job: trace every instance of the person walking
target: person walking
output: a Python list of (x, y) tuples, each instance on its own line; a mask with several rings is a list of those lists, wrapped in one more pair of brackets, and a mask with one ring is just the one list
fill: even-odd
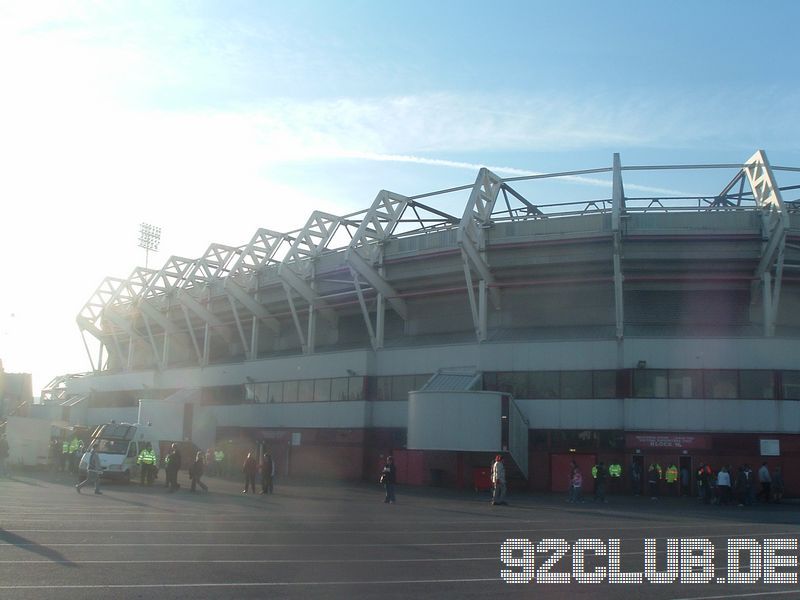
[(641, 493), (642, 484), (642, 471), (641, 466), (639, 462), (634, 460), (631, 464), (630, 474), (630, 478), (631, 492), (638, 497)]
[(242, 470), (245, 477), (245, 484), (242, 493), (247, 495), (249, 487), (252, 491), (255, 495), (255, 482), (258, 465), (256, 459), (253, 457), (252, 452), (247, 454), (247, 456), (243, 464)]
[(503, 462), (503, 458), (501, 455), (497, 455), (492, 466), (491, 478), (493, 486), (493, 494), (492, 505), (508, 505), (505, 500), (506, 492), (506, 481), (505, 468)]
[(214, 451), (214, 475), (218, 477), (226, 476), (225, 464), (226, 456), (224, 451), (220, 447)]
[(774, 471), (772, 475), (772, 482), (771, 489), (773, 494), (774, 502), (779, 504), (783, 498), (784, 490), (784, 482), (783, 477), (780, 466), (776, 466)]
[(603, 461), (600, 461), (593, 469), (593, 476), (595, 480), (594, 501), (603, 503), (607, 502), (605, 498), (607, 475), (607, 471)]
[(79, 471), (82, 471), (85, 466), (86, 478), (75, 486), (76, 491), (80, 494), (83, 487), (88, 484), (94, 483), (94, 493), (101, 496), (100, 486), (101, 468), (96, 444), (93, 444), (88, 452), (85, 452), (83, 457), (81, 458)]
[(274, 464), (271, 455), (268, 453), (264, 453), (260, 462), (261, 480), (262, 487), (261, 494), (271, 494), (273, 491), (273, 486)]
[(383, 484), (385, 491), (385, 496), (384, 503), (388, 503), (395, 504), (395, 498), (396, 470), (392, 456), (387, 456), (380, 477), (380, 483)]
[(730, 474), (727, 467), (723, 466), (717, 474), (717, 495), (719, 505), (726, 505), (730, 502), (731, 496), (731, 483)]
[(165, 470), (166, 478), (166, 484), (170, 493), (173, 493), (178, 490), (180, 486), (177, 481), (177, 476), (181, 466), (182, 458), (177, 443), (173, 443), (170, 452), (166, 458)]
[(652, 462), (649, 466), (647, 476), (649, 493), (652, 500), (658, 500), (659, 474), (658, 465)]
[(761, 467), (759, 468), (758, 475), (759, 481), (761, 485), (761, 490), (758, 495), (764, 502), (769, 503), (771, 499), (771, 487), (772, 479), (766, 462), (763, 462)]
[(190, 492), (196, 492), (196, 486), (199, 486), (204, 492), (208, 492), (208, 488), (202, 481), (202, 477), (204, 473), (205, 461), (205, 454), (201, 451), (197, 451), (194, 462), (190, 467), (189, 474), (191, 481), (191, 485)]

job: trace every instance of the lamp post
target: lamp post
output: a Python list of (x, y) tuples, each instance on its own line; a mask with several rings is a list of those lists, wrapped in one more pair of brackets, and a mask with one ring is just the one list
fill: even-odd
[(140, 224), (139, 247), (145, 248), (146, 254), (146, 262), (145, 267), (148, 268), (149, 256), (149, 252), (152, 251), (157, 252), (160, 241), (161, 233), (161, 228), (143, 222)]

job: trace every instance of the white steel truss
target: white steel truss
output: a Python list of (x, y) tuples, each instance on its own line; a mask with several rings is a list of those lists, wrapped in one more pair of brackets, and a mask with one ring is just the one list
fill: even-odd
[[(118, 287), (124, 283), (122, 279), (106, 277), (101, 283), (81, 310), (76, 319), (93, 371), (101, 371), (107, 363), (107, 355), (111, 350), (108, 345), (108, 333), (103, 322), (104, 313), (105, 309), (113, 298)], [(92, 352), (86, 339), (86, 333), (91, 334), (99, 343), (97, 355)], [(115, 349), (121, 360), (122, 354), (121, 349), (116, 345)]]
[[(486, 230), (492, 226), (492, 216), (498, 195), (503, 186), (503, 180), (486, 168), (481, 168), (477, 177), (458, 228), (457, 240), (461, 251), (468, 297), (478, 341), (486, 341), (488, 331), (487, 308), (487, 291), (488, 289), (495, 309), (499, 309), (500, 305), (499, 293), (493, 285), (495, 281), (486, 259)], [(478, 296), (476, 300), (472, 275), (473, 268), (478, 273)]]
[[(315, 289), (315, 261), (327, 247), (341, 223), (340, 217), (319, 211), (315, 211), (298, 234), (278, 268), (278, 275), (281, 279), (291, 312), (304, 353), (313, 353), (315, 346), (316, 322), (317, 312), (332, 323), (336, 323), (336, 314)], [(297, 292), (308, 304), (308, 323), (305, 332), (300, 323), (298, 310), (294, 301), (293, 292)]]
[[(299, 232), (281, 233), (259, 228), (248, 244), (237, 248), (213, 243), (201, 258), (192, 260), (172, 255), (160, 270), (136, 269), (127, 280), (106, 277), (76, 318), (94, 371), (113, 367), (128, 368), (152, 364), (164, 368), (169, 365), (172, 339), (186, 346), (178, 349), (182, 361), (193, 346), (199, 364), (209, 364), (211, 335), (219, 335), (231, 348), (240, 344), (247, 359), (258, 358), (260, 326), (278, 337), (281, 333), (281, 319), (290, 314), (304, 353), (314, 352), (317, 320), (321, 316), (336, 326), (337, 312), (356, 296), (373, 349), (383, 348), (386, 308), (391, 308), (402, 320), (409, 320), (409, 299), (421, 293), (412, 287), (403, 291), (402, 270), (385, 264), (385, 250), (406, 237), (441, 230), (456, 232), (474, 330), (479, 341), (488, 339), (489, 307), (500, 308), (500, 290), (510, 282), (497, 281), (489, 260), (490, 233), (495, 224), (591, 213), (610, 213), (612, 226), (616, 338), (624, 339), (624, 276), (622, 256), (626, 216), (658, 208), (665, 211), (680, 198), (626, 198), (622, 174), (628, 170), (699, 168), (738, 169), (738, 173), (718, 196), (692, 197), (700, 210), (738, 210), (751, 198), (761, 216), (762, 247), (753, 276), (753, 299), (763, 303), (764, 335), (774, 335), (783, 277), (785, 251), (790, 210), (796, 210), (797, 202), (784, 204), (780, 191), (799, 187), (779, 188), (765, 153), (759, 150), (744, 164), (713, 165), (621, 166), (619, 154), (614, 154), (612, 167), (502, 179), (484, 167), (473, 184), (410, 197), (382, 190), (367, 210), (343, 218), (316, 210)], [(611, 172), (612, 197), (585, 202), (584, 208), (566, 208), (538, 206), (510, 186), (510, 182)], [(469, 189), (470, 195), (460, 219), (421, 203), (420, 199)], [(342, 268), (349, 270), (353, 288), (342, 289), (350, 283), (334, 276)], [(333, 239), (345, 231), (352, 236), (342, 245)], [(100, 343), (97, 352), (90, 350), (86, 334)], [(328, 260), (328, 252), (341, 251), (341, 258)], [(274, 295), (276, 283), (284, 292), (278, 298)], [(796, 169), (775, 166), (774, 171)]]
[(259, 323), (263, 323), (275, 336), (281, 331), (279, 322), (259, 300), (258, 278), (263, 269), (270, 266), (277, 266), (280, 262), (277, 258), (293, 239), (287, 234), (259, 228), (249, 242), (241, 251), (237, 260), (223, 284), (224, 291), (228, 296), (241, 335), (244, 340), (244, 332), (238, 312), (237, 301), (252, 314), (249, 349), (245, 344), (248, 358), (252, 360), (257, 358), (259, 343)]
[[(762, 222), (762, 248), (760, 260), (754, 275), (756, 280), (761, 282), (764, 326), (764, 335), (768, 337), (773, 336), (779, 303), (783, 271), (786, 233), (789, 228), (789, 218), (779, 189), (765, 152), (760, 149), (746, 162), (743, 171), (751, 187), (757, 207), (761, 210)], [(771, 272), (775, 271), (774, 282)]]

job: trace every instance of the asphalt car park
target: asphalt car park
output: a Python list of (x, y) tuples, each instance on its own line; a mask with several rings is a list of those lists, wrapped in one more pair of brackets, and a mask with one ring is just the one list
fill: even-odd
[[(765, 548), (764, 539), (797, 540), (800, 535), (797, 505), (738, 507), (703, 506), (691, 498), (654, 500), (612, 496), (606, 504), (570, 504), (557, 495), (511, 495), (509, 506), (489, 506), (487, 495), (450, 490), (400, 487), (397, 504), (384, 504), (382, 490), (377, 485), (324, 482), (279, 482), (273, 495), (244, 495), (237, 481), (208, 478), (209, 494), (189, 493), (184, 476), (182, 489), (172, 495), (160, 486), (108, 484), (98, 496), (88, 487), (78, 495), (71, 480), (54, 476), (16, 474), (12, 480), (0, 480), (0, 595), (3, 599), (78, 598), (128, 599), (149, 598), (472, 598), (494, 596), (558, 598), (800, 598), (797, 583), (765, 583), (762, 578), (747, 584), (720, 583), (727, 575), (727, 540), (746, 538)], [(574, 557), (580, 540), (595, 540), (594, 550), (583, 553), (586, 573), (608, 565), (608, 551), (618, 539), (622, 572), (643, 572), (646, 539), (655, 539), (658, 570), (667, 571), (667, 539), (704, 540), (715, 548), (711, 583), (681, 583), (684, 575), (703, 571), (700, 567), (679, 572), (674, 583), (611, 584), (606, 577), (596, 584), (578, 582), (580, 566)], [(550, 568), (544, 564), (554, 553), (545, 549), (562, 539), (570, 550)], [(796, 548), (778, 553), (787, 564), (776, 571), (797, 574)], [(561, 573), (567, 584), (540, 583), (548, 572)], [(513, 538), (518, 548), (501, 559), (501, 547)], [(523, 583), (506, 583), (515, 572)]]

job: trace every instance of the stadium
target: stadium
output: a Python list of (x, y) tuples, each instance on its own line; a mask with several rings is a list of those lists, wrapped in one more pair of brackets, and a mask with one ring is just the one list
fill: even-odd
[[(410, 196), (382, 190), (367, 209), (343, 216), (314, 212), (301, 229), (285, 233), (260, 227), (244, 246), (211, 245), (201, 258), (170, 257), (161, 269), (138, 268), (126, 278), (106, 277), (76, 317), (92, 371), (57, 378), (42, 391), (43, 409), (54, 417), (89, 426), (115, 420), (135, 423), (140, 399), (165, 400), (180, 408), (184, 440), (203, 448), (226, 444), (232, 449), (258, 444), (273, 451), (283, 475), (376, 481), (378, 463), (387, 453), (395, 456), (399, 483), (472, 487), (474, 469), (487, 466), (495, 453), (505, 453), (517, 488), (556, 492), (567, 488), (568, 463), (677, 464), (693, 471), (702, 463), (782, 466), (788, 495), (800, 493), (800, 226), (797, 167), (771, 166), (763, 150), (740, 164), (670, 165), (623, 165), (619, 156), (600, 168), (502, 178), (486, 167), (464, 186)], [(573, 188), (588, 184), (604, 191), (596, 197), (578, 198)], [(703, 186), (703, 193), (677, 191)]]

